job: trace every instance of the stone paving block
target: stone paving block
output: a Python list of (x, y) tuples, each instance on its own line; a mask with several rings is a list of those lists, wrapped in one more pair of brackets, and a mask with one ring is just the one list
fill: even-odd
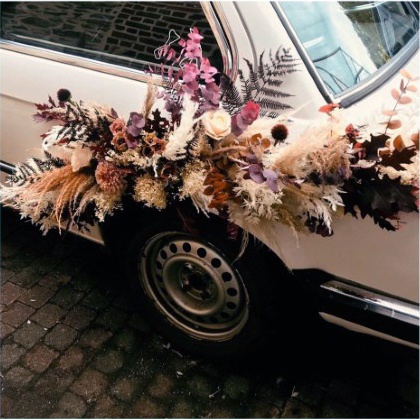
[(96, 284), (96, 282), (95, 278), (91, 275), (84, 272), (81, 272), (77, 274), (72, 278), (72, 286), (77, 290), (85, 292), (92, 290)]
[(113, 330), (114, 331), (120, 328), (125, 324), (128, 314), (125, 312), (115, 307), (109, 307), (98, 316), (96, 320), (97, 324), (102, 326), (107, 329)]
[(2, 322), (7, 324), (16, 328), (25, 322), (35, 311), (32, 307), (27, 306), (19, 302), (15, 302), (2, 312), (1, 316)]
[[(15, 328), (2, 322), (0, 322), (0, 341), (5, 341), (3, 340), (15, 331)], [(1, 319), (1, 315), (0, 317)]]
[(54, 304), (47, 303), (42, 307), (31, 317), (31, 321), (34, 321), (44, 327), (49, 329), (58, 323), (63, 316), (65, 315), (66, 311), (60, 307)]
[(210, 381), (207, 377), (197, 374), (190, 379), (187, 383), (187, 387), (191, 394), (195, 396), (202, 397), (207, 397), (214, 392), (217, 387), (215, 384)]
[(194, 414), (194, 409), (193, 405), (190, 401), (183, 399), (177, 399), (177, 402), (172, 404), (172, 405), (169, 412), (169, 417), (174, 418), (180, 418), (199, 417)]
[(33, 268), (30, 264), (37, 257), (34, 255), (29, 255), (25, 260), (23, 256), (13, 260), (9, 265), (9, 269), (18, 271), (18, 273), (12, 277), (8, 280), (20, 286), (25, 288), (29, 288), (36, 284), (42, 276), (35, 270)]
[[(301, 401), (313, 407), (318, 407), (321, 403), (324, 398), (327, 391), (327, 386), (322, 379), (314, 380), (308, 379), (296, 381), (293, 391), (296, 395), (295, 397)], [(332, 384), (330, 390), (333, 391), (333, 385)], [(337, 396), (340, 400), (341, 395)]]
[(82, 300), (82, 304), (90, 308), (95, 310), (99, 310), (103, 309), (109, 305), (109, 304), (112, 300), (112, 296), (103, 292), (96, 288), (95, 288)]
[(17, 330), (15, 332), (13, 336), (14, 341), (28, 349), (32, 347), (39, 342), (42, 337), (47, 333), (45, 329), (37, 324), (32, 322), (28, 321)]
[(4, 376), (4, 387), (8, 389), (9, 388), (14, 388), (12, 389), (20, 390), (30, 382), (34, 376), (29, 370), (20, 366), (15, 366), (8, 371)]
[(58, 363), (58, 368), (64, 371), (77, 371), (84, 365), (87, 360), (84, 351), (78, 346), (73, 345), (67, 349), (63, 354), (60, 359)]
[(245, 398), (249, 393), (250, 389), (250, 385), (249, 381), (244, 377), (242, 377), (235, 375), (228, 377), (224, 384), (223, 388), (223, 392), (232, 399), (237, 400)]
[(82, 374), (78, 379), (74, 381), (70, 388), (72, 391), (80, 396), (88, 403), (95, 401), (104, 393), (108, 385), (108, 381), (105, 375), (95, 370), (88, 368)]
[(137, 333), (131, 329), (127, 328), (123, 328), (118, 334), (114, 336), (113, 341), (113, 342), (117, 348), (121, 349), (129, 353), (133, 352), (136, 348), (136, 344), (138, 339), (138, 333)]
[(134, 394), (137, 390), (139, 384), (137, 380), (126, 377), (120, 377), (116, 382), (111, 389), (111, 394), (122, 401), (126, 401), (131, 400)]
[(60, 400), (58, 404), (62, 416), (56, 416), (59, 417), (67, 417), (72, 418), (83, 417), (87, 410), (87, 406), (85, 402), (81, 397), (74, 394), (70, 392), (66, 392)]
[(71, 280), (71, 276), (70, 275), (62, 274), (59, 272), (55, 271), (45, 276), (40, 279), (39, 284), (54, 291), (58, 290), (62, 286), (66, 284)]
[(337, 379), (333, 379), (329, 384), (327, 391), (328, 397), (333, 398), (340, 402), (349, 406), (353, 406), (356, 404), (360, 390), (360, 384), (356, 381), (354, 382), (350, 379), (346, 381), (341, 380)]
[(115, 350), (107, 350), (106, 352), (99, 355), (93, 364), (95, 368), (104, 373), (108, 374), (113, 373), (119, 370), (123, 366), (124, 362), (124, 355), (122, 352)]
[(20, 346), (15, 343), (6, 344), (2, 345), (1, 352), (1, 368), (3, 372), (7, 370), (17, 362), (26, 352), (24, 348)]
[(96, 316), (96, 312), (86, 307), (79, 305), (77, 305), (69, 311), (65, 318), (63, 319), (63, 323), (68, 325), (78, 330), (82, 330), (89, 326), (89, 325)]
[(58, 352), (55, 351), (45, 346), (46, 345), (39, 344), (33, 348), (27, 353), (23, 359), (23, 365), (32, 371), (37, 373), (41, 373), (45, 371), (58, 356)]
[(107, 340), (111, 338), (112, 334), (111, 332), (101, 328), (96, 328), (94, 329), (90, 329), (85, 331), (80, 337), (79, 342), (82, 346), (86, 346), (91, 348), (96, 349), (100, 348)]
[(142, 396), (134, 405), (131, 410), (128, 414), (128, 417), (141, 418), (161, 418), (165, 417), (166, 407), (161, 403), (163, 402), (158, 402), (147, 396)]
[(33, 391), (37, 394), (42, 398), (46, 400), (55, 400), (61, 397), (64, 392), (65, 392), (75, 379), (75, 375), (68, 371), (62, 371), (52, 368), (51, 368), (42, 374), (41, 374), (36, 382), (33, 386)]
[(0, 282), (2, 286), (8, 282), (12, 277), (16, 275), (16, 272), (10, 270), (2, 267), (0, 270)]
[(152, 397), (160, 399), (168, 398), (169, 399), (173, 397), (172, 393), (176, 384), (174, 380), (165, 374), (158, 374), (152, 381), (148, 387), (148, 392)]
[(2, 241), (1, 252), (1, 258), (4, 259), (9, 258), (18, 254), (25, 247), (25, 243), (15, 238), (12, 238), (8, 240), (3, 242)]
[(57, 324), (52, 330), (51, 332), (47, 334), (44, 340), (45, 344), (49, 345), (56, 349), (61, 351), (69, 347), (73, 343), (76, 338), (77, 334), (76, 330), (70, 327), (63, 324)]
[(355, 418), (355, 410), (352, 408), (334, 399), (327, 397), (323, 404), (321, 411), (321, 417), (326, 418), (337, 418), (338, 416), (342, 418)]
[(14, 302), (16, 300), (25, 292), (25, 288), (23, 288), (11, 282), (9, 282), (1, 286), (0, 300), (2, 304), (3, 304), (7, 306)]
[(133, 313), (130, 317), (128, 323), (128, 325), (132, 327), (134, 329), (140, 332), (144, 332), (146, 333), (150, 331), (151, 327), (149, 323), (138, 313)]
[(13, 413), (11, 417), (24, 418), (41, 418), (48, 417), (49, 413), (52, 408), (52, 402), (49, 400), (45, 400), (38, 397), (38, 395), (29, 390), (19, 396), (18, 403), (15, 403), (13, 410)]
[(302, 402), (296, 398), (290, 398), (285, 404), (281, 417), (284, 418), (305, 418), (326, 417), (324, 416), (318, 416), (316, 410), (312, 407)]
[(268, 403), (258, 400), (256, 400), (249, 403), (248, 408), (249, 416), (247, 417), (254, 418), (275, 418), (280, 417), (281, 413), (281, 409)]
[(67, 285), (58, 290), (58, 291), (51, 300), (51, 302), (65, 309), (70, 309), (74, 306), (84, 297), (84, 293), (80, 291), (75, 290), (69, 285)]
[[(44, 275), (48, 274), (54, 270), (61, 262), (61, 260), (53, 257), (51, 255), (49, 251), (48, 253), (43, 255), (32, 262), (32, 266), (40, 275)], [(44, 243), (44, 241), (41, 242)]]
[(113, 398), (108, 395), (102, 395), (98, 400), (95, 405), (91, 412), (91, 417), (98, 418), (120, 418), (124, 417), (123, 414), (124, 407), (117, 401), (113, 400)]
[(6, 395), (2, 394), (0, 398), (0, 409), (1, 417), (7, 418), (11, 418), (13, 414), (14, 400)]
[(36, 285), (31, 288), (27, 290), (19, 297), (19, 301), (29, 306), (36, 308), (40, 308), (54, 295), (54, 291), (42, 286)]

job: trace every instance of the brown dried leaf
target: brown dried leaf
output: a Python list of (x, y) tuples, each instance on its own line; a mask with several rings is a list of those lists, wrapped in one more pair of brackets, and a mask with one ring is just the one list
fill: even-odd
[(393, 97), (395, 100), (399, 100), (400, 96), (400, 94), (397, 89), (393, 88), (391, 91), (392, 98)]
[(271, 143), (270, 139), (264, 138), (261, 140), (261, 144), (264, 149), (266, 149), (270, 147)]
[(407, 104), (411, 102), (413, 100), (410, 97), (406, 96), (402, 96), (399, 101), (400, 104)]
[(396, 120), (389, 121), (388, 125), (387, 126), (388, 129), (396, 129), (400, 128), (402, 124), (401, 121), (396, 119)]
[(405, 93), (405, 84), (403, 79), (401, 79), (400, 83), (400, 87), (399, 87), (401, 92)]
[(396, 150), (401, 151), (404, 147), (405, 149), (405, 145), (401, 136), (402, 135), (398, 135), (393, 141), (393, 145)]
[(398, 111), (392, 110), (386, 110), (382, 111), (383, 114), (387, 116), (393, 116), (398, 114)]

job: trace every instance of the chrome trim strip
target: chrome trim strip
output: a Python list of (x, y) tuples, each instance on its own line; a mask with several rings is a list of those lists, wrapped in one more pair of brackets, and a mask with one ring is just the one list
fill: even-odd
[(220, 48), (224, 66), (224, 71), (231, 79), (234, 82), (238, 76), (239, 56), (237, 48), (232, 31), (225, 14), (219, 2), (200, 2), (202, 8)]
[(307, 69), (314, 81), (321, 94), (324, 98), (327, 103), (334, 103), (334, 97), (327, 89), (323, 81), (319, 75), (316, 69), (314, 64), (308, 54), (306, 50), (299, 39), (294, 29), (290, 23), (278, 2), (271, 2), (271, 3), (281, 22), (289, 36), (300, 56)]
[[(114, 64), (111, 64), (69, 54), (50, 50), (44, 48), (21, 44), (13, 41), (1, 39), (0, 44), (1, 49), (3, 49), (54, 61), (73, 66), (80, 67), (112, 75), (144, 82), (150, 81), (150, 75), (139, 70), (131, 69)], [(157, 85), (161, 84), (158, 77), (157, 79)]]
[(395, 319), (402, 322), (416, 326), (419, 326), (419, 305), (374, 292), (374, 291), (354, 286), (354, 285), (335, 280), (331, 280), (321, 285), (321, 289), (330, 294), (331, 297), (358, 309), (371, 312)]

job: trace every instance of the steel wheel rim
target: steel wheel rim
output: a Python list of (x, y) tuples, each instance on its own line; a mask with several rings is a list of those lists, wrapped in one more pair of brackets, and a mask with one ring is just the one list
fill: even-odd
[(249, 298), (238, 271), (230, 265), (224, 254), (207, 242), (182, 233), (174, 232), (164, 232), (156, 235), (149, 239), (143, 248), (138, 260), (139, 280), (146, 293), (152, 300), (155, 306), (174, 326), (195, 338), (203, 340), (218, 341), (228, 340), (240, 333), (247, 321), (249, 313)]

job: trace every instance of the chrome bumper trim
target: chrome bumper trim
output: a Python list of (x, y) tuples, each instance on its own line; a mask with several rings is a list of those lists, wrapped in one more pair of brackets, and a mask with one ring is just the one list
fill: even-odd
[(15, 171), (15, 166), (13, 165), (0, 160), (0, 171), (2, 171), (8, 174), (13, 174)]
[(331, 280), (321, 285), (321, 289), (329, 294), (329, 298), (353, 308), (377, 314), (391, 318), (413, 326), (419, 326), (419, 305), (380, 294), (373, 291), (357, 287), (351, 284), (341, 282), (335, 280)]

